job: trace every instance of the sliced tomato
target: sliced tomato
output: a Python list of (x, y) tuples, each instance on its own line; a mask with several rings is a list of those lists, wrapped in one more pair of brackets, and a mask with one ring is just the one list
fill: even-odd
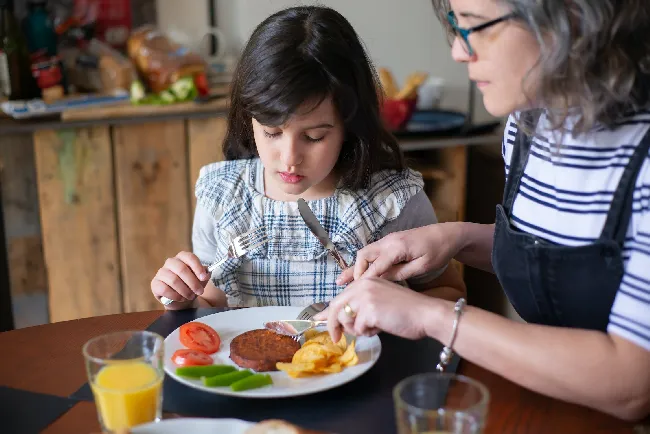
[(190, 322), (181, 326), (180, 331), (180, 342), (189, 349), (198, 350), (208, 354), (212, 354), (218, 351), (220, 346), (221, 340), (217, 332), (209, 326), (200, 322)]
[(211, 357), (207, 354), (203, 352), (197, 350), (187, 349), (181, 349), (174, 352), (172, 356), (172, 361), (178, 366), (193, 366), (212, 365), (213, 361)]

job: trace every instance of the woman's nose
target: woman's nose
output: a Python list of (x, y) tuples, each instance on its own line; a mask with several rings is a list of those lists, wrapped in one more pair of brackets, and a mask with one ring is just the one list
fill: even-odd
[(454, 40), (451, 47), (451, 54), (453, 59), (457, 62), (462, 63), (466, 63), (473, 59), (475, 56), (468, 54), (467, 50), (464, 46), (462, 41), (460, 40), (461, 36), (457, 36)]

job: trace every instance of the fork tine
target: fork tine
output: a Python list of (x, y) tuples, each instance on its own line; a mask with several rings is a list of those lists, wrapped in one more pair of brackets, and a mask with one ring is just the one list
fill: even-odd
[(249, 244), (241, 246), (243, 250), (248, 251), (249, 251), (258, 247), (270, 241), (270, 237), (266, 235), (263, 236), (263, 237), (257, 240), (253, 240), (254, 244)]
[(264, 233), (266, 229), (264, 225), (258, 227), (243, 234), (235, 238), (235, 241), (242, 242), (244, 242), (250, 238), (258, 236), (260, 233)]
[(246, 237), (246, 239), (238, 241), (239, 246), (237, 247), (244, 249), (249, 249), (251, 245), (256, 244), (262, 240), (270, 239), (269, 235), (265, 233), (260, 233), (250, 237)]

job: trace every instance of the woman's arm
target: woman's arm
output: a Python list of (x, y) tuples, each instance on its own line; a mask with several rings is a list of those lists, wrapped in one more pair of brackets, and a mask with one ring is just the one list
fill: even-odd
[[(639, 420), (650, 414), (650, 352), (616, 335), (587, 330), (553, 327), (516, 322), (476, 308), (468, 307), (461, 318), (454, 350), (464, 358), (527, 388), (556, 398), (588, 406), (627, 420)], [(431, 300), (429, 313), (424, 316), (426, 334), (444, 343), (448, 343), (454, 318), (453, 303), (440, 300)]]
[[(591, 407), (627, 420), (638, 420), (650, 414), (650, 351), (616, 335), (602, 332), (519, 323), (473, 307), (467, 307), (460, 321), (454, 349), (461, 357), (534, 391), (563, 400)], [(331, 302), (327, 312), (314, 318), (327, 318), (329, 330), (335, 342), (339, 339), (342, 327), (349, 333), (360, 335), (371, 334), (379, 330), (411, 339), (429, 336), (445, 344), (449, 343), (454, 317), (453, 302), (424, 296), (383, 279), (363, 278), (353, 282)], [(357, 313), (353, 319), (345, 313), (344, 307), (347, 303)]]
[(489, 225), (461, 222), (448, 222), (429, 225), (392, 233), (358, 251), (355, 265), (344, 271), (336, 282), (342, 285), (362, 277), (382, 277), (393, 281), (404, 280), (443, 268), (454, 258), (460, 262), (473, 267), (492, 272), (491, 255), (493, 241), (494, 225)]
[(489, 225), (463, 222), (449, 223), (450, 239), (457, 240), (451, 251), (457, 250), (453, 257), (458, 261), (475, 268), (494, 273), (491, 261), (491, 256), (495, 226), (493, 223)]

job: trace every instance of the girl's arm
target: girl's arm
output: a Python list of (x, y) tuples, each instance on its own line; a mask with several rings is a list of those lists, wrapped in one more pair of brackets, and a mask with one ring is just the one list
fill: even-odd
[[(205, 263), (209, 263), (214, 259), (217, 248), (215, 229), (215, 219), (213, 215), (205, 209), (202, 205), (197, 203), (193, 224), (192, 239), (193, 250), (198, 257)], [(204, 289), (204, 292), (193, 301), (188, 307), (198, 308), (201, 307), (228, 307), (227, 298), (223, 290), (215, 286), (210, 278)]]
[(194, 301), (192, 307), (196, 308), (205, 307), (227, 307), (228, 305), (227, 298), (225, 292), (219, 288), (215, 286), (211, 279), (206, 286), (202, 295), (197, 297)]

